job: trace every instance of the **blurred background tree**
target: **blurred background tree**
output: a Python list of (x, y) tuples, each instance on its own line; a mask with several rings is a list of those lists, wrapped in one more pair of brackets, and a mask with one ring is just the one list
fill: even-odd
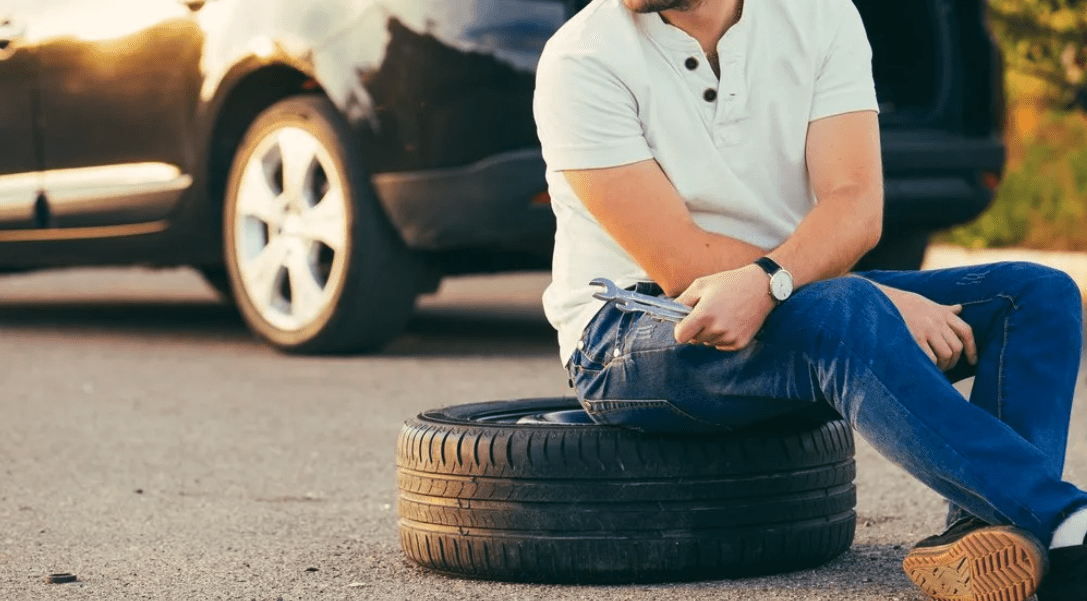
[(1036, 78), (1047, 84), (1054, 101), (1063, 104), (1071, 103), (1077, 94), (1082, 94), (1087, 80), (1084, 73), (1087, 68), (1087, 0), (990, 0), (990, 17), (993, 31), (999, 41), (1008, 69), (1019, 74)]
[(1005, 59), (1008, 107), (1005, 140), (1009, 154), (1006, 169), (991, 208), (974, 222), (954, 229), (941, 237), (944, 241), (973, 248), (1017, 246), (1055, 250), (1087, 251), (1087, 115), (1083, 112), (1087, 104), (1087, 0), (989, 0), (991, 25)]

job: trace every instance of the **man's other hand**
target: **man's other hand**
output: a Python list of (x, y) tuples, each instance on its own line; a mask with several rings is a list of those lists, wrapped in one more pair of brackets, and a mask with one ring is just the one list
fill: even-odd
[(681, 303), (694, 307), (691, 313), (676, 326), (674, 335), (678, 342), (712, 346), (724, 351), (734, 351), (742, 349), (751, 342), (776, 304), (769, 292), (767, 275), (758, 265), (749, 265), (738, 269), (718, 273), (696, 279), (676, 300)]
[(918, 294), (884, 286), (879, 286), (897, 308), (918, 345), (942, 371), (947, 371), (956, 365), (962, 356), (972, 365), (977, 364), (977, 349), (972, 330), (969, 325), (957, 315), (963, 310), (961, 305), (947, 306), (936, 303)]

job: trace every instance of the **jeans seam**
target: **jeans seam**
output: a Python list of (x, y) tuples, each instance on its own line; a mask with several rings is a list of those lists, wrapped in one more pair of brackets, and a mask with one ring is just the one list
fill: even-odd
[(1006, 352), (1008, 344), (1008, 333), (1009, 319), (1005, 318), (1003, 323), (1001, 347), (997, 369), (997, 388), (996, 399), (997, 417), (1000, 421), (1004, 421), (1003, 411), (1004, 395), (1004, 377)]
[[(996, 398), (996, 416), (999, 420), (1004, 421), (1003, 411), (1004, 397), (1004, 381), (1006, 352), (1008, 345), (1008, 340), (1009, 318), (1005, 318), (1003, 323), (1001, 344), (997, 367)], [(960, 303), (960, 305), (964, 305), (982, 304), (999, 299), (1003, 299), (1007, 301), (1013, 311), (1018, 311), (1019, 307), (1014, 297), (1006, 294), (1000, 293), (992, 297), (985, 299)]]
[[(997, 393), (996, 397), (997, 409), (997, 417), (1003, 422), (1003, 407), (1005, 395), (1005, 389), (1004, 385), (1005, 375), (1005, 365), (1006, 351), (1008, 347), (1008, 337), (1010, 325), (1010, 317), (1005, 317), (1002, 331), (1003, 337), (1001, 345), (1000, 359), (998, 363), (997, 386)], [(1019, 307), (1014, 297), (1004, 294), (1000, 294), (996, 297), (1006, 299), (1010, 305), (1013, 311), (1018, 311)]]
[(701, 419), (684, 411), (668, 400), (639, 401), (633, 400), (584, 399), (584, 403), (602, 403), (615, 404), (616, 406), (600, 411), (591, 411), (587, 408), (585, 409), (587, 413), (601, 415), (609, 411), (617, 409), (645, 407), (654, 408), (664, 408), (676, 415), (695, 422), (716, 428), (720, 428), (726, 430), (732, 430), (732, 427), (722, 424)]
[(1019, 306), (1016, 302), (1014, 297), (1003, 293), (999, 293), (991, 297), (977, 300), (960, 302), (958, 304), (962, 306), (987, 303), (999, 299), (1005, 299), (1013, 309), (1018, 310)]
[[(878, 383), (888, 398), (901, 408), (905, 410), (905, 407), (897, 397), (889, 392), (890, 391), (880, 378), (870, 369), (866, 368), (866, 372), (872, 376), (874, 380)], [(966, 464), (965, 460), (950, 444), (947, 438), (926, 424), (924, 427), (938, 439), (961, 460)], [(1033, 509), (1027, 505), (1009, 497), (1009, 500), (1017, 505), (1038, 524), (1043, 525), (1040, 517), (1034, 513)], [(859, 358), (854, 354), (852, 350), (847, 347), (843, 350), (853, 359), (859, 361)], [(811, 364), (818, 365), (818, 362), (813, 362), (807, 352), (802, 354)], [(856, 429), (856, 424), (851, 418), (850, 422), (854, 429)], [(991, 500), (982, 498), (987, 503), (992, 504)], [(863, 404), (854, 407), (858, 410)], [(853, 411), (852, 414), (856, 417), (857, 411)], [(999, 490), (999, 487), (994, 487), (994, 490)], [(912, 411), (909, 415), (915, 415)]]
[(667, 408), (668, 403), (661, 400), (641, 400), (619, 399), (586, 399), (586, 402), (601, 405), (596, 412), (600, 413), (613, 410), (639, 407), (662, 408)]

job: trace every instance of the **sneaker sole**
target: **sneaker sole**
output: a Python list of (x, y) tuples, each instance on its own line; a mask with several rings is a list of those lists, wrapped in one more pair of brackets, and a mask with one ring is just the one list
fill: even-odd
[(928, 596), (941, 601), (1025, 601), (1033, 595), (1045, 572), (1046, 562), (1045, 550), (1040, 547), (1028, 532), (1009, 526), (995, 526), (974, 531), (953, 543), (935, 547), (913, 549), (903, 561), (903, 568), (910, 579)]

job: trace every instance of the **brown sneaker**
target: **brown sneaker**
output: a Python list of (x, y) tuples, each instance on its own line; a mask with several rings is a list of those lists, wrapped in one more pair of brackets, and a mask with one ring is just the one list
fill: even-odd
[(1047, 552), (1039, 541), (1027, 531), (1011, 526), (992, 526), (971, 516), (958, 521), (942, 534), (924, 539), (915, 546), (903, 561), (903, 568), (911, 580), (929, 597), (942, 601), (1027, 601), (1034, 593), (1047, 569)]

